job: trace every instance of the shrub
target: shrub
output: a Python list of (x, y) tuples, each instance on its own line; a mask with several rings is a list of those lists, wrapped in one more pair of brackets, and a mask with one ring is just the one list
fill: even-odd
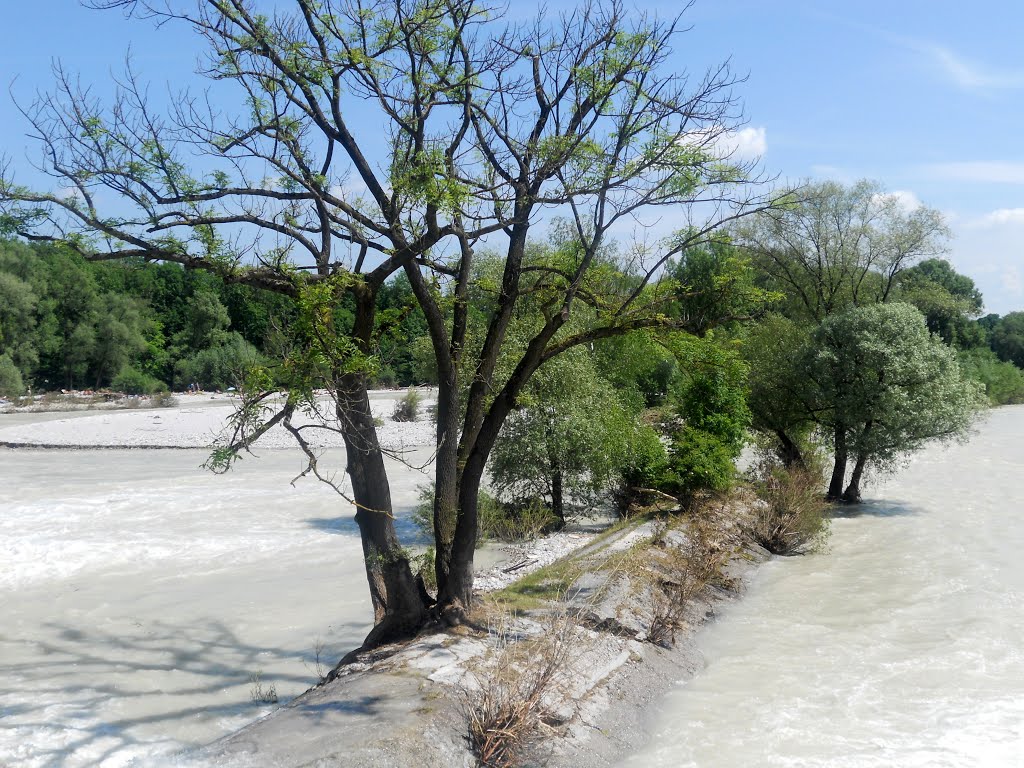
[(414, 389), (409, 389), (403, 398), (400, 399), (396, 404), (392, 414), (392, 420), (398, 422), (415, 422), (418, 418), (420, 406), (422, 401), (422, 396), (418, 390)]
[(993, 405), (1024, 403), (1024, 372), (1011, 363), (1002, 361), (990, 349), (974, 349), (959, 353), (960, 365), (966, 376), (983, 384), (987, 396)]
[[(559, 523), (552, 511), (538, 499), (531, 499), (512, 504), (504, 504), (487, 492), (481, 491), (478, 497), (478, 543), (488, 540), (511, 542), (533, 540)], [(432, 541), (434, 536), (433, 517), (433, 485), (421, 487), (419, 494), (419, 503), (412, 515), (412, 522)]]
[(166, 385), (154, 377), (140, 371), (129, 365), (124, 365), (111, 382), (111, 389), (127, 394), (134, 395), (152, 394), (166, 389)]
[(6, 353), (0, 356), (0, 395), (12, 397), (22, 395), (25, 389), (21, 373), (10, 357)]
[(766, 454), (753, 468), (754, 489), (758, 499), (752, 511), (752, 517), (747, 530), (752, 539), (774, 554), (795, 555), (817, 551), (825, 545), (829, 532), (828, 506), (821, 496), (822, 468), (821, 462), (812, 456), (807, 467), (786, 467), (774, 457)]
[(203, 389), (224, 390), (231, 386), (238, 386), (244, 377), (244, 372), (253, 367), (260, 359), (258, 351), (237, 333), (231, 333), (223, 344), (202, 350), (187, 358), (179, 360), (175, 365), (175, 387), (182, 391), (192, 382), (198, 383)]
[(684, 499), (700, 491), (722, 492), (732, 485), (735, 460), (741, 452), (746, 431), (750, 424), (751, 416), (746, 400), (747, 367), (732, 349), (719, 346), (710, 335), (701, 339), (680, 339), (677, 343), (676, 357), (683, 363), (686, 375), (673, 399), (676, 422), (670, 433), (669, 460), (660, 489)]
[(478, 509), (481, 535), (483, 539), (510, 542), (529, 541), (558, 526), (562, 523), (548, 506), (537, 497), (507, 504), (503, 504), (493, 497), (481, 493)]

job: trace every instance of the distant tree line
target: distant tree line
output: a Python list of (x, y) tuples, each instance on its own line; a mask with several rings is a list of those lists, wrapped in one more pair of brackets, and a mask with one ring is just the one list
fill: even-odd
[[(188, 270), (177, 264), (127, 260), (93, 263), (63, 247), (0, 239), (0, 394), (13, 396), (35, 391), (109, 388), (134, 394), (198, 386), (209, 391), (240, 385), (240, 375), (255, 364), (280, 353), (283, 333), (297, 312), (292, 298), (226, 281), (205, 271)], [(376, 385), (390, 387), (430, 382), (433, 368), (422, 313), (415, 308), (409, 283), (400, 276), (379, 291)], [(351, 307), (338, 307), (339, 322), (352, 326)]]

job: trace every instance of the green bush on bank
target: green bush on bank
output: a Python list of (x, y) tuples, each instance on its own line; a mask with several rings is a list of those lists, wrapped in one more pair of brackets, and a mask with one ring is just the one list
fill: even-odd
[(11, 397), (21, 396), (25, 391), (24, 383), (20, 371), (11, 358), (8, 355), (4, 354), (0, 356), (0, 396)]
[(1000, 360), (994, 352), (986, 347), (960, 351), (959, 362), (966, 376), (981, 383), (992, 405), (1000, 405), (1024, 403), (1024, 372), (1011, 363)]
[(140, 371), (129, 365), (124, 365), (111, 382), (111, 389), (131, 395), (148, 395), (168, 390), (166, 384), (152, 376)]

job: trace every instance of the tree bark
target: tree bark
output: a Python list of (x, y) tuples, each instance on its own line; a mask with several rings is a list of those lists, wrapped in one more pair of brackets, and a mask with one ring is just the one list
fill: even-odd
[(552, 503), (552, 512), (559, 521), (558, 528), (564, 528), (565, 524), (563, 484), (563, 473), (559, 465), (556, 460), (552, 465), (551, 487)]
[(435, 480), (433, 512), (435, 551), (435, 576), (439, 589), (448, 582), (459, 502), (458, 443), (459, 412), (457, 396), (458, 389), (453, 367), (451, 380), (439, 382), (437, 413), (437, 451), (435, 461)]
[(779, 456), (786, 468), (793, 468), (806, 469), (806, 465), (799, 446), (789, 436), (784, 430), (778, 429), (775, 433), (779, 441)]
[(370, 408), (369, 399), (362, 376), (346, 376), (337, 396), (337, 415), (340, 423), (346, 425), (342, 431), (346, 449), (347, 469), (356, 506), (355, 521), (360, 531), (365, 567), (374, 613), (374, 627), (363, 643), (364, 648), (412, 636), (420, 629), (427, 619), (427, 611), (414, 580), (407, 555), (399, 543), (395, 529), (388, 479)]
[(836, 425), (834, 439), (834, 465), (827, 495), (828, 500), (833, 501), (841, 498), (843, 491), (843, 484), (845, 479), (848, 456), (845, 428), (841, 425)]
[(842, 497), (843, 501), (849, 503), (859, 503), (861, 500), (860, 483), (866, 464), (867, 457), (864, 453), (860, 453), (857, 457), (850, 481)]
[(447, 571), (443, 582), (439, 582), (438, 595), (438, 608), (441, 619), (447, 623), (454, 625), (462, 622), (466, 612), (472, 604), (473, 572), (478, 523), (478, 498), (486, 459), (474, 451), (461, 474), (458, 486), (458, 514)]

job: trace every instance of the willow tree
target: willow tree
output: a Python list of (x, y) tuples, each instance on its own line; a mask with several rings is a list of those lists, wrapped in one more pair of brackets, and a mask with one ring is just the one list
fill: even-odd
[[(966, 439), (976, 414), (985, 404), (980, 385), (962, 374), (955, 352), (929, 331), (923, 315), (912, 305), (897, 302), (854, 308), (829, 318), (816, 329), (804, 354), (804, 368), (819, 402), (825, 405), (818, 418), (821, 426), (836, 436), (835, 466), (827, 497), (853, 503), (860, 501), (862, 476), (869, 466), (884, 470), (897, 464), (901, 458), (929, 443)], [(855, 458), (850, 479), (844, 490), (843, 485), (847, 456)]]
[[(172, 262), (294, 297), (301, 306), (285, 368), (290, 389), (285, 407), (272, 410), (266, 377), (255, 376), (233, 440), (214, 459), (221, 467), (275, 424), (289, 428), (309, 457), (308, 471), (328, 481), (293, 414), (302, 409), (342, 434), (376, 619), (367, 645), (418, 629), (429, 615), (394, 530), (389, 489), (365, 387), (374, 367), (375, 299), (386, 279), (403, 270), (427, 321), (439, 377), (435, 517), (439, 615), (456, 622), (471, 600), (477, 493), (494, 440), (524, 387), (540, 364), (577, 345), (639, 329), (679, 325), (661, 309), (684, 289), (663, 269), (676, 255), (713, 237), (716, 228), (765, 204), (744, 163), (728, 156), (728, 133), (739, 121), (730, 72), (723, 66), (694, 79), (675, 72), (670, 59), (677, 23), (626, 14), (617, 2), (587, 4), (566, 15), (516, 24), (501, 21), (502, 11), (465, 0), (296, 0), (268, 16), (249, 0), (109, 0), (98, 4), (189, 26), (205, 41), (208, 54), (201, 72), (216, 89), (200, 98), (182, 94), (162, 116), (147, 102), (146, 90), (130, 71), (106, 108), (58, 68), (56, 90), (24, 110), (43, 147), (42, 168), (54, 178), (53, 191), (27, 189), (5, 171), (0, 178), (0, 226), (29, 238), (57, 241), (93, 260), (133, 257)], [(503, 270), (478, 344), (467, 339), (468, 300), (475, 250), (483, 242), (503, 255)], [(612, 230), (647, 214), (674, 217), (683, 234), (628, 249), (629, 258), (613, 267), (597, 259)], [(573, 236), (550, 260), (528, 264), (525, 248), (535, 223), (562, 216)], [(511, 354), (505, 344), (509, 323), (528, 293), (534, 302), (524, 346)], [(313, 391), (322, 386), (332, 394), (332, 413), (323, 415)], [(349, 323), (336, 310), (344, 302), (352, 309)], [(581, 306), (583, 321), (567, 324)], [(238, 105), (221, 113), (213, 104)]]
[(850, 307), (893, 301), (903, 273), (921, 259), (944, 253), (949, 234), (940, 211), (921, 205), (908, 205), (906, 199), (888, 192), (876, 182), (862, 180), (850, 186), (830, 181), (806, 186), (789, 204), (774, 207), (736, 227), (735, 241), (753, 260), (771, 288), (782, 291), (788, 298), (785, 315), (815, 323)]

